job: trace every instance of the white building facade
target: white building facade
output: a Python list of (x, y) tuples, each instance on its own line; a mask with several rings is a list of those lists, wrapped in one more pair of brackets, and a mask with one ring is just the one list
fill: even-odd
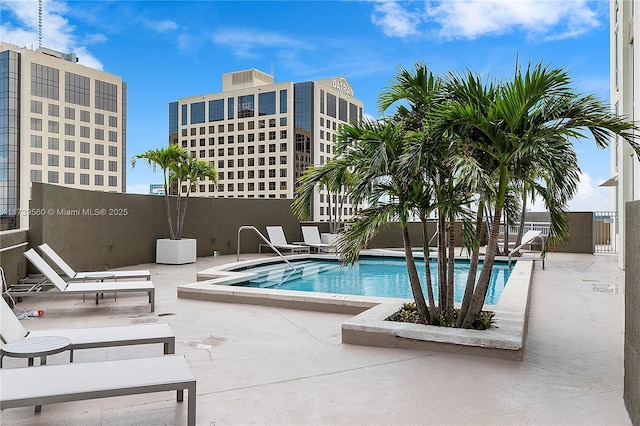
[[(298, 83), (290, 82), (276, 83), (271, 75), (254, 69), (222, 74), (222, 92), (198, 96), (185, 97), (169, 104), (169, 143), (178, 144), (188, 149), (193, 157), (211, 162), (218, 171), (219, 181), (217, 185), (209, 181), (201, 182), (195, 195), (231, 198), (294, 198), (296, 181), (310, 165), (323, 165), (333, 157), (337, 132), (341, 124), (361, 120), (363, 113), (363, 103), (355, 98), (353, 88), (344, 77)], [(329, 221), (329, 209), (337, 209), (342, 197), (334, 193), (330, 202), (328, 193), (319, 189), (312, 200), (311, 221)], [(354, 206), (344, 199), (342, 217), (346, 218), (354, 214)]]
[(83, 189), (118, 192), (126, 192), (126, 83), (118, 76), (77, 64), (76, 54), (64, 54), (43, 48), (36, 51), (0, 42), (0, 186), (0, 215), (2, 219), (2, 229), (14, 229), (27, 226), (31, 182), (42, 182)]
[[(635, 122), (640, 122), (640, 109), (633, 108), (636, 102), (640, 106), (640, 77), (635, 77), (635, 69), (640, 70), (640, 55), (635, 54), (635, 37), (640, 35), (640, 6), (637, 1), (625, 0), (611, 0), (610, 27), (611, 40), (610, 45), (611, 64), (610, 81), (611, 104), (614, 112), (626, 117)], [(611, 163), (612, 177), (603, 185), (612, 187), (613, 191), (612, 200), (612, 209), (618, 212), (618, 220), (614, 230), (619, 257), (619, 266), (624, 269), (625, 253), (625, 206), (627, 202), (640, 199), (640, 162), (629, 144), (621, 138), (615, 138), (611, 145)]]

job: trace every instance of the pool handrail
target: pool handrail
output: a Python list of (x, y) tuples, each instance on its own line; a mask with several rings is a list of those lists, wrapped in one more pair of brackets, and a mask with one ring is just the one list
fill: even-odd
[(237, 258), (237, 262), (239, 262), (240, 250), (240, 237), (241, 231), (246, 229), (253, 230), (257, 233), (268, 246), (283, 259), (283, 260), (292, 270), (296, 269), (284, 256), (255, 226), (244, 225), (239, 227), (238, 231)]

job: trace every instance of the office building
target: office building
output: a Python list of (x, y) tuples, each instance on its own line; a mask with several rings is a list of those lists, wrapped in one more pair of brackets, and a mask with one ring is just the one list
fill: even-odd
[[(218, 171), (219, 181), (217, 185), (207, 181), (200, 183), (196, 196), (252, 198), (294, 198), (296, 181), (310, 165), (323, 165), (333, 157), (337, 131), (342, 123), (360, 120), (363, 114), (363, 103), (354, 97), (354, 90), (343, 76), (314, 81), (276, 83), (272, 76), (255, 69), (222, 74), (222, 92), (182, 98), (169, 104), (169, 143), (179, 144), (188, 149), (193, 157), (212, 162)], [(329, 208), (336, 209), (342, 200), (343, 218), (353, 215), (355, 206), (338, 194), (331, 194), (319, 189), (312, 200), (311, 220), (329, 221)]]
[(27, 226), (31, 182), (42, 182), (89, 190), (126, 192), (126, 86), (121, 77), (78, 64), (75, 54), (65, 54), (44, 48), (33, 50), (0, 42), (0, 205), (1, 229), (14, 229)]
[[(610, 18), (610, 48), (611, 62), (610, 82), (611, 104), (614, 112), (624, 116), (637, 123), (640, 122), (640, 108), (634, 108), (635, 103), (640, 105), (640, 78), (635, 78), (635, 69), (640, 70), (640, 64), (636, 65), (640, 59), (640, 55), (636, 55), (634, 39), (636, 34), (640, 35), (640, 10), (634, 11), (635, 1), (611, 0), (610, 5), (611, 9)], [(619, 254), (619, 266), (624, 269), (625, 253), (625, 204), (630, 201), (640, 200), (640, 164), (630, 145), (621, 138), (615, 138), (611, 144), (611, 163), (612, 177), (601, 186), (611, 186), (613, 190), (612, 199), (612, 209), (616, 211), (618, 218), (614, 232), (616, 246)]]

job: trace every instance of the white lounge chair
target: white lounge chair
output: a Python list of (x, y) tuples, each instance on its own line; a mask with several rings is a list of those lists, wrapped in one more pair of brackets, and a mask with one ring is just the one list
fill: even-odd
[(18, 287), (14, 290), (12, 286), (7, 289), (7, 293), (13, 297), (34, 296), (50, 296), (58, 294), (79, 294), (84, 295), (92, 293), (96, 295), (96, 304), (100, 303), (98, 294), (103, 293), (130, 292), (146, 292), (149, 297), (149, 302), (151, 306), (151, 312), (155, 311), (155, 288), (152, 281), (115, 281), (93, 282), (75, 282), (69, 283), (64, 281), (44, 260), (33, 248), (25, 252), (24, 255), (44, 276), (46, 280), (52, 284), (57, 291), (44, 291), (41, 285), (35, 285), (30, 288)]
[(318, 252), (322, 251), (329, 252), (335, 251), (335, 246), (331, 245), (333, 244), (322, 243), (320, 234), (317, 226), (302, 226), (301, 228), (305, 245), (309, 246), (310, 248), (314, 248)]
[(0, 380), (2, 387), (0, 394), (0, 409), (32, 406), (36, 406), (36, 413), (40, 411), (40, 405), (83, 400), (177, 390), (177, 402), (183, 401), (185, 388), (188, 393), (187, 425), (192, 426), (196, 425), (196, 381), (183, 355), (165, 355), (167, 356), (56, 365), (48, 365), (40, 367), (0, 369)]
[[(117, 326), (70, 329), (55, 329), (31, 331), (27, 331), (20, 322), (4, 299), (0, 298), (0, 340), (5, 344), (20, 340), (43, 336), (58, 336), (65, 337), (71, 341), (70, 354), (70, 361), (73, 362), (73, 351), (80, 349), (98, 348), (120, 346), (161, 343), (163, 344), (164, 354), (175, 354), (175, 337), (168, 324), (148, 324)], [(0, 354), (0, 367), (2, 364), (2, 358)]]
[(110, 279), (140, 279), (151, 280), (151, 274), (149, 270), (137, 270), (103, 271), (81, 272), (77, 272), (69, 265), (46, 243), (39, 245), (39, 249), (68, 277), (68, 280), (81, 281), (105, 277), (108, 273), (114, 277)]
[[(521, 244), (510, 251), (508, 255), (509, 266), (513, 257), (518, 253), (523, 260), (528, 258), (534, 261), (541, 261), (543, 270), (545, 268), (544, 235), (542, 235), (541, 231), (531, 230), (524, 234), (521, 240)], [(537, 241), (541, 247), (541, 251), (530, 250), (531, 246)], [(525, 246), (529, 246), (529, 250), (523, 250)]]
[[(294, 253), (310, 253), (310, 247), (305, 245), (299, 244), (289, 244), (286, 239), (282, 226), (267, 226), (266, 228), (268, 235), (269, 240), (272, 245), (279, 250), (288, 250)], [(269, 244), (259, 244), (259, 253), (261, 253), (262, 247), (269, 247)]]

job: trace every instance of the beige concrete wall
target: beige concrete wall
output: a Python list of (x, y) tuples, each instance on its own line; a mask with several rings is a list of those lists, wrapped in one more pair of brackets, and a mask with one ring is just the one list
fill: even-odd
[[(29, 243), (34, 247), (44, 242), (49, 243), (75, 270), (94, 270), (155, 262), (155, 239), (168, 237), (163, 197), (151, 195), (106, 193), (80, 190), (45, 184), (37, 184), (33, 185), (31, 208), (42, 210), (45, 214), (31, 217), (31, 225), (29, 231)], [(300, 234), (299, 222), (290, 211), (290, 199), (233, 199), (189, 198), (183, 238), (196, 238), (198, 242), (198, 256), (211, 256), (214, 250), (224, 254), (234, 254), (237, 249), (237, 231), (240, 225), (252, 225), (264, 232), (267, 225), (283, 225), (287, 239), (298, 241)], [(260, 237), (246, 230), (242, 234), (241, 245), (242, 252), (256, 252)]]
[(28, 249), (28, 245), (22, 245), (27, 242), (27, 229), (20, 230), (0, 231), (0, 266), (2, 266), (8, 285), (17, 284), (20, 278), (24, 277), (26, 273), (26, 259), (22, 254)]
[(638, 379), (640, 375), (640, 311), (638, 307), (640, 303), (640, 231), (640, 201), (626, 203), (626, 226), (627, 232), (625, 242), (625, 332), (624, 357), (624, 401), (631, 420), (633, 424), (640, 424), (640, 383)]

